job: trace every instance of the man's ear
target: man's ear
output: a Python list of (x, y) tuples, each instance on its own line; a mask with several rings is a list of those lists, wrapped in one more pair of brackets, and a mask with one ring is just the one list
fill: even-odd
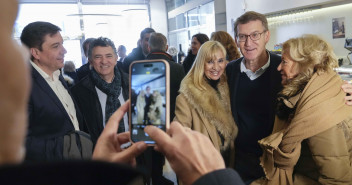
[(30, 48), (30, 52), (34, 59), (39, 59), (40, 58), (39, 53), (40, 52), (39, 49), (35, 48)]
[(267, 42), (271, 39), (270, 38), (271, 35), (269, 30), (268, 29), (266, 33), (264, 33), (265, 35), (265, 43), (269, 43)]
[(165, 52), (169, 51), (168, 50), (168, 45), (166, 45)]

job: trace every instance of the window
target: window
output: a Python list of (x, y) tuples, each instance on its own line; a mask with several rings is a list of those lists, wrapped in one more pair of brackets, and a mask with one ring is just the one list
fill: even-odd
[[(173, 46), (179, 49), (179, 46), (181, 43), (183, 52), (187, 54), (190, 47), (191, 39), (192, 36), (198, 33), (202, 33), (207, 34), (210, 38), (210, 34), (215, 31), (215, 24), (214, 5), (214, 1), (198, 6), (191, 9), (184, 13), (179, 14), (176, 16), (168, 19), (169, 31), (169, 47)], [(172, 0), (166, 0), (166, 2), (170, 2)], [(192, 0), (187, 0), (185, 1), (189, 2)], [(176, 21), (176, 26), (174, 25)], [(177, 11), (177, 9), (174, 10)]]
[(80, 67), (85, 62), (85, 58), (81, 50), (81, 43), (83, 38), (96, 37), (107, 37), (114, 41), (116, 47), (122, 44), (126, 46), (128, 54), (134, 48), (136, 47), (140, 32), (146, 27), (150, 27), (148, 9), (148, 5), (82, 5), (82, 14), (79, 14), (79, 9), (78, 4), (55, 4), (52, 3), (48, 4), (20, 4), (19, 14), (15, 24), (15, 31), (14, 35), (15, 39), (19, 39), (23, 28), (28, 24), (35, 21), (45, 21), (50, 22), (60, 27), (62, 30), (61, 34), (64, 39), (64, 46), (68, 52), (65, 56), (65, 61), (69, 60), (74, 61), (76, 68)]

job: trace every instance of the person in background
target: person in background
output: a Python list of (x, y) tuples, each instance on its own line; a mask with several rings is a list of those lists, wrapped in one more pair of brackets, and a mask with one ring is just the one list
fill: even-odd
[(215, 147), (223, 156), (227, 166), (233, 165), (234, 153), (234, 141), (237, 135), (238, 130), (231, 114), (229, 92), (225, 70), (227, 62), (225, 57), (226, 55), (226, 51), (222, 45), (216, 41), (208, 41), (202, 45), (198, 53), (194, 64), (191, 69), (183, 80), (179, 91), (180, 95), (177, 96), (176, 103), (175, 120), (180, 122), (184, 126), (200, 132), (210, 138)]
[[(87, 131), (91, 136), (92, 141), (95, 144), (99, 136), (103, 130), (111, 114), (117, 110), (128, 98), (128, 78), (127, 74), (123, 73), (121, 69), (116, 66), (116, 62), (118, 58), (116, 49), (114, 44), (109, 38), (99, 37), (90, 43), (88, 54), (89, 59), (93, 67), (89, 74), (74, 86), (72, 88), (72, 93), (86, 120)], [(128, 119), (126, 114), (125, 116), (121, 121), (119, 132), (123, 132), (128, 131)]]
[(130, 54), (124, 59), (123, 66), (123, 70), (125, 73), (129, 73), (129, 67), (132, 62), (138, 60), (144, 60), (149, 53), (148, 45), (148, 41), (151, 33), (155, 32), (155, 30), (151, 28), (145, 28), (140, 34), (140, 38), (138, 42), (137, 48), (134, 48)]
[(181, 82), (185, 75), (182, 65), (175, 63), (175, 62), (172, 57), (168, 54), (166, 52), (168, 48), (167, 41), (166, 37), (163, 34), (159, 33), (153, 33), (150, 35), (149, 42), (149, 48), (150, 52), (147, 56), (146, 59), (162, 59), (166, 60), (169, 64), (170, 68), (170, 120), (174, 119), (175, 113), (175, 104), (177, 95), (179, 94), (178, 91), (180, 87)]
[(76, 69), (75, 65), (73, 61), (65, 61), (63, 69), (63, 76), (65, 80), (69, 86), (70, 87), (71, 87), (76, 83), (78, 82), (78, 78), (77, 76)]
[(168, 48), (167, 53), (172, 56), (173, 61), (177, 63), (181, 63), (178, 61), (178, 51), (176, 47), (171, 46), (171, 47)]
[(186, 75), (191, 68), (197, 55), (198, 51), (202, 44), (203, 44), (208, 41), (209, 41), (209, 39), (207, 35), (202, 33), (199, 33), (192, 36), (191, 47), (187, 55), (182, 64), (184, 68)]
[(345, 104), (344, 98), (345, 94), (341, 88), (343, 82), (338, 74), (333, 69), (339, 66), (337, 59), (330, 44), (315, 35), (304, 35), (301, 37), (293, 38), (283, 43), (282, 56), (282, 61), (277, 69), (282, 75), (281, 82), (284, 87), (278, 96), (279, 102), (277, 106), (276, 118), (272, 135), (269, 136), (259, 141), (264, 152), (261, 158), (261, 163), (266, 173), (266, 178), (263, 183), (270, 184), (290, 185), (295, 184), (351, 184), (352, 178), (352, 107)]
[(47, 22), (37, 22), (33, 22), (24, 27), (20, 37), (22, 43), (30, 49), (31, 57), (30, 63), (32, 74), (32, 87), (30, 97), (28, 103), (28, 131), (26, 139), (26, 160), (31, 161), (35, 161), (60, 160), (64, 159), (63, 152), (63, 136), (76, 130), (80, 130), (84, 125), (84, 120), (71, 96), (66, 83), (64, 80), (60, 70), (64, 65), (64, 58), (66, 51), (63, 45), (63, 39), (60, 33), (61, 29), (57, 26)]
[(87, 63), (82, 65), (81, 67), (77, 69), (76, 74), (77, 72), (78, 81), (76, 81), (76, 83), (82, 79), (87, 75), (89, 74), (91, 69), (91, 65), (88, 57), (88, 53), (89, 45), (95, 38), (88, 38), (83, 42), (82, 46), (84, 53), (85, 57), (86, 57), (88, 62)]
[(124, 59), (126, 56), (126, 47), (123, 45), (119, 45), (117, 51), (117, 53), (119, 57), (118, 63), (119, 62), (123, 63)]
[(239, 51), (235, 41), (234, 40), (231, 36), (231, 35), (224, 31), (222, 31), (212, 32), (210, 40), (220, 42), (225, 48), (227, 53), (226, 58), (228, 61), (232, 61), (237, 59), (240, 58), (241, 55)]

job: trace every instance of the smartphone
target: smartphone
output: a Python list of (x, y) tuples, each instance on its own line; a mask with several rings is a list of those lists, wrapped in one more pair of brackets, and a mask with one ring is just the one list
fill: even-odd
[(151, 146), (156, 143), (144, 132), (144, 128), (149, 125), (153, 125), (165, 131), (169, 128), (170, 123), (169, 116), (169, 106), (170, 102), (169, 97), (170, 92), (169, 91), (169, 76), (170, 71), (168, 62), (164, 60), (143, 60), (139, 61), (134, 61), (130, 66), (129, 72), (130, 76), (129, 91), (130, 104), (129, 111), (129, 124), (131, 140), (133, 142), (143, 141)]

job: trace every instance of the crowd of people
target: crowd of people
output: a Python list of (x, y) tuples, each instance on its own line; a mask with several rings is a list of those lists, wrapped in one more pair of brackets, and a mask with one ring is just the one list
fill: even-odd
[[(126, 47), (121, 45), (116, 49), (114, 42), (105, 37), (89, 38), (82, 44), (88, 63), (75, 70), (72, 62), (64, 63), (65, 49), (59, 27), (49, 22), (33, 22), (24, 27), (20, 38), (22, 47), (12, 39), (12, 31), (18, 8), (17, 0), (0, 1), (0, 44), (4, 50), (1, 62), (0, 75), (7, 79), (0, 91), (0, 175), (5, 184), (141, 184), (167, 185), (175, 183), (163, 176), (164, 157), (168, 160), (178, 179), (178, 183), (187, 185), (228, 184), (274, 185), (317, 184), (352, 184), (352, 85), (342, 81), (334, 69), (339, 65), (331, 45), (316, 35), (305, 35), (284, 41), (281, 57), (265, 49), (271, 35), (266, 17), (261, 13), (249, 11), (238, 17), (234, 25), (235, 38), (223, 31), (212, 32), (211, 38), (201, 33), (192, 36), (191, 48), (182, 64), (176, 63), (168, 51), (167, 38), (150, 27), (141, 32), (137, 47), (126, 57)], [(138, 122), (161, 124), (160, 115), (163, 110), (160, 92), (148, 86), (129, 100), (129, 66), (134, 60), (165, 59), (170, 65), (170, 120), (174, 120), (166, 133), (154, 126), (147, 126), (144, 131), (157, 143), (154, 147), (142, 142), (128, 144), (130, 138), (127, 111), (130, 104), (136, 105)], [(66, 74), (76, 79), (69, 85)]]

